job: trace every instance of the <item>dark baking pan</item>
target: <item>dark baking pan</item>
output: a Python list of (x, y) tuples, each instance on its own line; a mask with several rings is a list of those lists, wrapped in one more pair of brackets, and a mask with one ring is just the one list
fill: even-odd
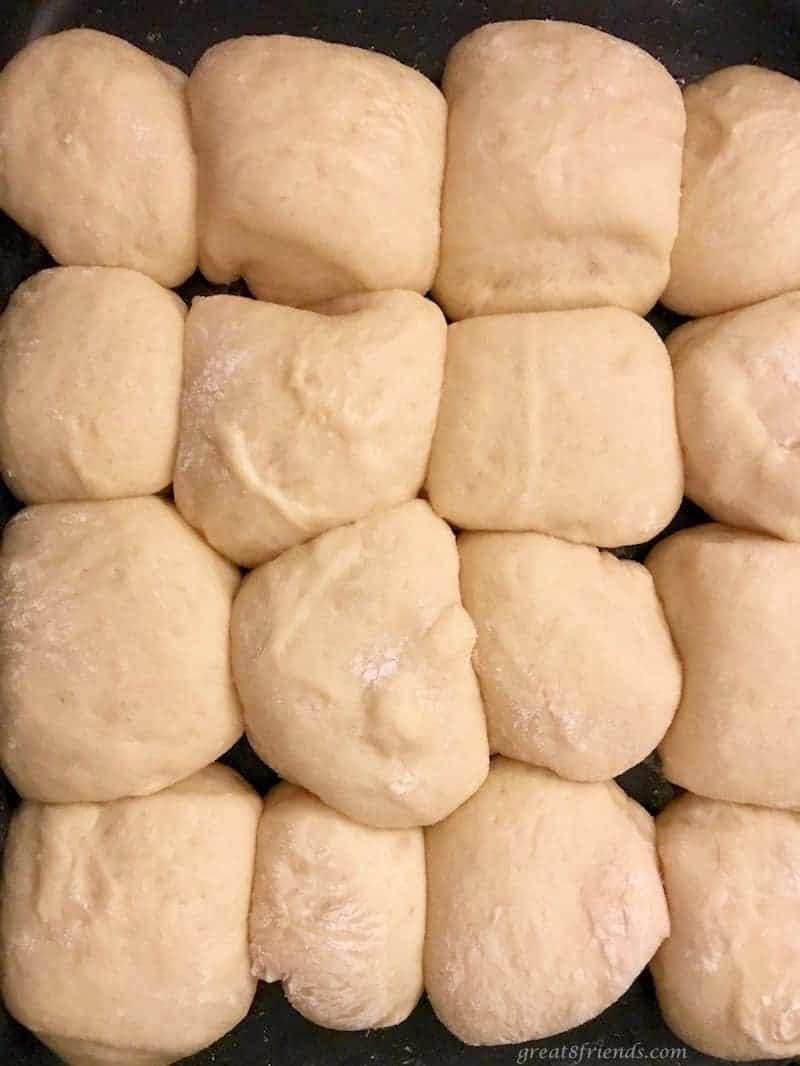
[[(721, 66), (754, 62), (800, 77), (800, 0), (540, 0), (450, 0), (438, 5), (420, 0), (297, 0), (281, 3), (270, 0), (31, 0), (6, 2), (0, 8), (0, 64), (35, 37), (74, 26), (87, 26), (113, 33), (188, 71), (210, 44), (242, 34), (284, 33), (317, 37), (381, 50), (439, 80), (448, 50), (460, 37), (487, 21), (550, 17), (587, 23), (638, 43), (661, 59), (681, 82), (691, 81)], [(562, 1062), (576, 1066), (610, 1063), (712, 1063), (716, 1061), (684, 1047), (661, 1021), (649, 977), (642, 975), (625, 996), (600, 1017), (570, 1033), (529, 1045), (488, 1049), (464, 1047), (442, 1028), (424, 1000), (404, 1024), (387, 1030), (357, 1033), (334, 1033), (309, 1024), (286, 1003), (279, 985), (261, 985), (250, 1015), (234, 1032), (187, 1062), (220, 1066), (480, 1066)], [(41, 247), (0, 214), (0, 307), (21, 280), (51, 262)], [(25, 1030), (0, 1011), (0, 1066), (53, 1066), (57, 1060)], [(622, 786), (652, 811), (660, 809), (673, 792), (650, 760), (624, 775)], [(275, 778), (242, 741), (225, 759), (263, 792)], [(0, 845), (16, 797), (0, 776)], [(658, 308), (650, 318), (663, 334), (678, 320)], [(703, 516), (686, 503), (673, 526), (692, 524)], [(0, 526), (18, 505), (7, 493), (0, 498)], [(185, 287), (185, 296), (209, 288), (197, 277)], [(641, 558), (647, 546), (633, 546), (620, 553)]]

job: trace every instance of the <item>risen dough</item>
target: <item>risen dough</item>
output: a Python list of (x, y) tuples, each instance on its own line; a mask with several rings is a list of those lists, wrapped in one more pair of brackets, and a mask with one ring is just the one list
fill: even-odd
[(800, 814), (728, 804), (685, 794), (656, 819), (658, 849), (672, 923), (671, 934), (651, 962), (660, 1007), (668, 1024), (685, 1042), (707, 1054), (731, 1061), (789, 1057), (800, 1053), (800, 843)]
[(185, 307), (180, 299), (145, 276), (126, 269), (66, 267), (44, 270), (18, 287), (0, 323), (0, 462), (4, 479), (17, 497), (31, 503), (144, 495), (161, 491), (171, 482), (177, 441)]
[(778, 807), (800, 807), (800, 734), (797, 711), (800, 688), (800, 658), (797, 647), (797, 616), (800, 599), (800, 546), (708, 523), (679, 533), (659, 544), (647, 558), (684, 668), (684, 687), (679, 709), (660, 747), (666, 778), (696, 793), (720, 799)]
[(215, 554), (181, 519), (170, 504), (152, 497), (104, 502), (46, 504), (23, 511), (6, 527), (0, 563), (0, 763), (21, 796), (48, 802), (98, 801), (153, 792), (207, 765), (237, 740), (243, 727), (230, 671), (228, 633), (231, 602), (240, 577), (234, 567)]
[(228, 40), (207, 51), (191, 74), (189, 90), (195, 142), (200, 160), (200, 216), (201, 270), (213, 282), (229, 282), (241, 274), (257, 298), (298, 306), (359, 290), (402, 288), (424, 293), (430, 287), (438, 257), (440, 199), (445, 147), (446, 104), (439, 90), (420, 73), (384, 55), (352, 47), (297, 37), (269, 36)]
[(662, 302), (680, 313), (695, 316), (713, 314), (754, 303), (800, 286), (800, 83), (780, 73), (752, 66), (738, 66), (721, 70), (688, 87), (685, 93), (687, 121), (679, 231), (672, 255), (671, 277)]
[(800, 297), (800, 293), (792, 293), (740, 310), (686, 325), (673, 332), (667, 342), (673, 360), (679, 433), (684, 455), (687, 494), (715, 518), (735, 526), (764, 531), (791, 540), (800, 541)]
[(638, 47), (589, 27), (563, 22), (530, 20), (485, 25), (458, 43), (448, 58), (443, 85), (449, 108), (447, 160), (442, 209), (442, 251), (434, 292), (451, 319), (491, 313), (618, 305), (643, 313), (654, 305), (668, 280), (670, 251), (676, 235), (685, 116), (679, 88), (661, 64)]
[(462, 598), (477, 630), (475, 664), (485, 704), (491, 750), (548, 768), (565, 777), (576, 780), (609, 780), (649, 755), (664, 735), (681, 695), (681, 671), (649, 572), (637, 562), (619, 560), (608, 553), (535, 534), (477, 533), (459, 536)]
[(423, 837), (421, 829), (379, 829), (357, 824), (308, 793), (284, 781), (269, 793), (260, 825), (250, 925), (250, 946), (254, 974), (267, 981), (281, 980), (292, 1006), (314, 1023), (339, 1030), (370, 1029), (398, 1024), (408, 1016), (422, 994), (422, 955), (425, 926), (425, 862)]
[(571, 540), (609, 547), (644, 542), (666, 526), (679, 506), (682, 494), (682, 468), (674, 411), (672, 374), (668, 355), (653, 327), (626, 310), (607, 308), (537, 314), (488, 316), (451, 325), (441, 405), (426, 485), (435, 511), (459, 527), (488, 530), (535, 530)]
[(101, 804), (42, 805), (25, 801), (13, 818), (5, 855), (1, 930), (2, 992), (7, 1009), (72, 1066), (164, 1066), (202, 1049), (236, 1025), (248, 1011), (255, 989), (247, 952), (247, 922), (260, 803), (257, 794), (231, 770), (216, 764), (156, 795)]
[(469, 661), (476, 632), (459, 599), (457, 550), (452, 533), (420, 499), (338, 529), (287, 552), (248, 575), (234, 604), (232, 639), (234, 673), (244, 707), (247, 733), (255, 749), (280, 775), (303, 786), (349, 816), (372, 826), (409, 827), (441, 820), (476, 790), (487, 773), (488, 757), (485, 723), (476, 679)]
[(121, 39), (89, 29), (72, 29), (33, 41), (12, 59), (0, 75), (0, 207), (43, 243), (56, 261), (63, 264), (121, 266), (137, 269), (169, 287), (182, 283), (196, 267), (196, 165), (191, 143), (184, 75)]
[(326, 530), (415, 497), (424, 479), (440, 396), (446, 334), (445, 320), (436, 306), (415, 293), (395, 291), (342, 298), (315, 313), (225, 295), (194, 301), (187, 321), (186, 360), (179, 453), (175, 479), (176, 502), (184, 517), (224, 554), (249, 568)]
[(564, 1031), (597, 1015), (626, 991), (668, 932), (669, 921), (655, 855), (652, 818), (614, 783), (582, 784), (564, 781), (547, 771), (497, 757), (486, 781), (474, 796), (443, 822), (427, 830), (428, 914), (424, 962), (426, 991), (439, 1018), (457, 1037), (469, 1044), (491, 1045), (529, 1041)]

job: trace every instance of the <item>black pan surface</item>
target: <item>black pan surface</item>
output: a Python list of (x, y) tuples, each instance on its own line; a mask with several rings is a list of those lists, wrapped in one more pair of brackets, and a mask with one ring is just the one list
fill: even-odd
[[(385, 52), (439, 81), (448, 49), (461, 37), (484, 22), (522, 18), (556, 18), (587, 23), (637, 43), (656, 55), (683, 84), (720, 67), (740, 63), (758, 63), (800, 78), (800, 0), (546, 0), (454, 0), (437, 5), (418, 0), (307, 0), (281, 3), (269, 0), (5, 0), (0, 5), (0, 65), (34, 37), (76, 26), (87, 26), (118, 35), (188, 72), (206, 48), (219, 41), (244, 34), (289, 33), (352, 44)], [(405, 1023), (392, 1029), (362, 1033), (337, 1033), (314, 1026), (289, 1007), (278, 985), (260, 985), (251, 1013), (238, 1028), (209, 1049), (185, 1061), (193, 1066), (494, 1066), (561, 1062), (578, 1066), (609, 1063), (686, 1063), (698, 1066), (720, 1062), (686, 1048), (661, 1021), (649, 976), (645, 974), (604, 1015), (569, 1033), (532, 1044), (487, 1049), (465, 1047), (445, 1031), (424, 999)], [(0, 309), (19, 282), (52, 262), (43, 248), (0, 212)], [(0, 1066), (56, 1066), (57, 1059), (0, 1008)], [(651, 759), (623, 775), (621, 785), (652, 812), (659, 811), (674, 793)], [(276, 779), (242, 740), (225, 758), (263, 793)], [(0, 848), (16, 797), (0, 773)], [(669, 531), (704, 519), (701, 511), (686, 502)], [(660, 307), (649, 317), (663, 335), (680, 320)], [(5, 490), (0, 489), (0, 528), (19, 505)], [(210, 286), (197, 276), (180, 290), (185, 297), (210, 290)], [(642, 559), (648, 545), (623, 548), (619, 554)]]

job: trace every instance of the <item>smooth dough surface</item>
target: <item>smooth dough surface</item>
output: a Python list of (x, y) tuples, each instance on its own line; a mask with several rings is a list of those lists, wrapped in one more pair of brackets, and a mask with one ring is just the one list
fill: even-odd
[(684, 668), (684, 686), (679, 709), (660, 747), (665, 777), (701, 796), (775, 807), (800, 807), (800, 730), (796, 711), (800, 686), (800, 658), (797, 651), (797, 609), (800, 598), (800, 545), (707, 523), (676, 534), (659, 543), (647, 560)]
[(181, 519), (172, 505), (154, 497), (127, 500), (39, 505), (20, 512), (6, 527), (0, 558), (0, 763), (21, 796), (46, 802), (100, 801), (153, 792), (189, 775), (215, 759), (240, 737), (243, 722), (230, 671), (228, 631), (232, 599), (240, 578), (237, 569), (214, 553)]
[(388, 827), (410, 827), (439, 821), (475, 791), (488, 773), (488, 750), (482, 705), (470, 658), (475, 639), (474, 626), (461, 605), (458, 584), (458, 556), (453, 534), (420, 499), (347, 526), (332, 530), (248, 574), (235, 601), (232, 624), (234, 677), (243, 703), (248, 737), (258, 754), (283, 777), (305, 787), (333, 807), (364, 824)]
[(267, 981), (281, 980), (290, 1003), (311, 1022), (330, 1028), (346, 1030), (374, 1029), (398, 1024), (410, 1014), (422, 994), (422, 956), (425, 925), (426, 889), (424, 842), (421, 828), (381, 829), (362, 825), (337, 812), (307, 792), (283, 781), (269, 792), (259, 828), (256, 867), (250, 922), (250, 947), (254, 975)]
[(440, 396), (446, 338), (445, 319), (436, 306), (416, 293), (396, 291), (340, 298), (315, 313), (226, 295), (194, 301), (187, 320), (186, 361), (175, 494), (179, 510), (218, 550), (249, 568), (321, 533), (415, 497), (424, 481)]
[(71, 1066), (164, 1066), (206, 1047), (236, 1025), (248, 1011), (257, 984), (250, 973), (247, 926), (260, 804), (259, 796), (232, 770), (216, 764), (156, 795), (107, 803), (46, 805), (25, 801), (12, 818), (5, 856), (2, 919), (2, 994), (7, 1009)]
[(762, 531), (793, 541), (800, 541), (800, 293), (789, 293), (753, 306), (678, 327), (667, 340), (674, 367), (678, 426), (684, 458), (687, 494), (716, 520), (738, 527)]
[(200, 256), (202, 272), (213, 282), (229, 282), (242, 275), (257, 298), (299, 306), (361, 290), (408, 289), (423, 293), (430, 288), (438, 260), (440, 200), (445, 148), (446, 104), (439, 90), (425, 76), (385, 55), (353, 47), (299, 37), (253, 36), (226, 41), (206, 51), (188, 81), (194, 136), (200, 162)]
[(678, 86), (659, 61), (632, 44), (587, 26), (555, 21), (525, 20), (484, 25), (459, 42), (448, 56), (443, 85), (449, 108), (447, 159), (443, 196), (441, 261), (433, 292), (451, 319), (485, 314), (617, 305), (645, 314), (656, 302), (668, 280), (670, 252), (677, 230), (685, 114)]
[(758, 67), (742, 65), (721, 70), (688, 87), (684, 95), (687, 118), (679, 233), (672, 252), (671, 277), (661, 302), (680, 313), (697, 317), (717, 313), (754, 303), (800, 287), (800, 83), (786, 75)]
[(525, 1042), (565, 1031), (599, 1014), (628, 989), (669, 931), (669, 920), (655, 855), (653, 819), (613, 782), (589, 784), (565, 781), (545, 770), (496, 756), (486, 782), (472, 798), (444, 821), (426, 830), (428, 916), (424, 958), (425, 989), (437, 1015), (450, 1031), (469, 1045), (490, 1045)]
[(28, 503), (137, 496), (160, 492), (171, 483), (177, 445), (185, 307), (179, 298), (144, 275), (127, 269), (66, 267), (44, 270), (18, 287), (0, 321), (0, 470), (12, 493)]
[(434, 510), (458, 527), (476, 530), (538, 531), (573, 541), (611, 547), (645, 542), (667, 525), (679, 507), (684, 483), (674, 409), (672, 372), (667, 352), (652, 326), (626, 310), (614, 308), (489, 316), (450, 325), (442, 399), (426, 485)]
[(657, 843), (672, 924), (671, 933), (651, 963), (659, 1003), (666, 1022), (686, 1043), (709, 1055), (728, 1060), (758, 1060), (796, 1056), (800, 1051), (800, 814), (731, 804), (684, 794), (656, 819)]
[(139, 270), (169, 288), (183, 282), (196, 268), (196, 163), (192, 147), (184, 74), (119, 38), (89, 29), (73, 29), (36, 39), (15, 56), (0, 74), (0, 208), (43, 243), (58, 264), (118, 266)]
[(617, 776), (646, 757), (663, 737), (677, 706), (681, 690), (681, 670), (649, 572), (637, 562), (622, 560), (597, 549), (531, 533), (464, 533), (458, 539), (462, 600), (478, 631), (474, 660), (485, 705), (491, 751), (548, 768), (566, 778), (581, 781), (602, 781)]

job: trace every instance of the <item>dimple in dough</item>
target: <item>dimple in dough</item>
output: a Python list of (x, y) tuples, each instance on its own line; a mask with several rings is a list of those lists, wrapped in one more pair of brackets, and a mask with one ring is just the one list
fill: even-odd
[(422, 829), (379, 829), (356, 823), (298, 787), (282, 782), (269, 792), (259, 828), (255, 878), (250, 919), (250, 946), (254, 974), (267, 981), (281, 980), (290, 1003), (312, 1022), (330, 1028), (346, 1030), (375, 1029), (397, 1024), (407, 1017), (422, 994), (422, 955), (425, 924), (425, 859)]
[(62, 267), (41, 271), (18, 287), (0, 321), (0, 470), (12, 493), (29, 503), (139, 496), (160, 492), (171, 483), (177, 445), (180, 392), (183, 368), (184, 303), (143, 274), (120, 268)]
[(44, 244), (58, 264), (118, 266), (139, 270), (169, 288), (184, 282), (197, 265), (196, 208), (196, 163), (192, 146), (184, 74), (119, 38), (89, 29), (73, 29), (36, 39), (19, 52), (0, 73), (0, 207)]
[(46, 805), (25, 801), (13, 816), (5, 852), (3, 905), (0, 919), (3, 999), (8, 1011), (71, 1066), (166, 1066), (207, 1046), (234, 1027), (248, 1012), (256, 988), (248, 958), (247, 921), (253, 875), (256, 834), (261, 805), (258, 795), (232, 770), (215, 764), (156, 795), (104, 803)]
[(666, 778), (700, 795), (737, 802), (777, 807), (800, 807), (800, 780), (796, 771), (800, 754), (800, 734), (797, 723), (797, 695), (800, 690), (800, 658), (797, 653), (797, 606), (800, 593), (800, 545), (708, 523), (676, 534), (659, 543), (647, 558), (684, 670), (684, 687), (677, 713), (659, 748)]
[(792, 541), (800, 541), (800, 293), (793, 292), (735, 311), (678, 327), (667, 340), (674, 368), (678, 426), (684, 458), (687, 494), (715, 519), (733, 526), (765, 532)]
[(342, 525), (415, 497), (424, 481), (436, 419), (444, 365), (446, 325), (439, 308), (416, 293), (395, 291), (349, 296), (322, 305), (315, 311), (294, 309), (231, 296), (218, 296), (194, 301), (187, 320), (181, 426), (175, 481), (175, 500), (182, 513), (221, 553), (250, 568), (335, 526)]
[(172, 505), (156, 497), (123, 500), (44, 504), (20, 512), (6, 527), (0, 559), (0, 764), (21, 796), (48, 802), (101, 801), (153, 792), (189, 775), (217, 758), (239, 738), (244, 727), (229, 662), (229, 626), (232, 600), (240, 579), (237, 569), (214, 552), (182, 520)]
[(671, 933), (651, 963), (659, 1004), (667, 1024), (684, 1042), (708, 1055), (729, 1060), (787, 1059), (800, 1053), (800, 859), (800, 814), (738, 805), (701, 798), (687, 793), (671, 804), (656, 820), (657, 845), (672, 922)]
[(446, 816), (477, 789), (489, 769), (486, 727), (477, 683), (470, 660), (475, 638), (474, 626), (461, 605), (458, 586), (458, 556), (453, 534), (423, 500), (417, 500), (326, 533), (249, 573), (235, 601), (232, 623), (232, 651), (235, 680), (243, 703), (248, 738), (259, 755), (283, 777), (302, 786), (348, 816), (371, 826), (402, 828), (432, 823)]
[(477, 628), (477, 640), (474, 659), (486, 710), (491, 750), (544, 767), (572, 780), (601, 781), (617, 776), (646, 757), (663, 737), (677, 706), (681, 690), (681, 670), (649, 572), (637, 562), (617, 559), (609, 553), (532, 533), (463, 533), (458, 538), (463, 602)]
[(259, 299), (300, 306), (360, 290), (408, 289), (423, 293), (430, 288), (438, 260), (440, 202), (445, 148), (446, 104), (440, 91), (425, 76), (385, 55), (353, 47), (316, 40), (278, 35), (243, 37), (218, 44), (206, 52), (192, 72), (188, 90), (200, 167), (199, 229), (201, 270), (213, 282), (230, 282), (241, 274)]
[(443, 85), (449, 108), (447, 159), (443, 196), (441, 261), (433, 292), (451, 319), (499, 313), (617, 305), (644, 314), (656, 303), (668, 280), (670, 251), (677, 232), (685, 114), (678, 85), (655, 58), (628, 42), (583, 25), (547, 20), (525, 20), (484, 25), (460, 41), (448, 56)]
[(512, 1044), (542, 1038), (570, 1029), (599, 1014), (627, 990), (669, 931), (669, 920), (656, 859), (652, 818), (613, 782), (587, 784), (566, 781), (545, 770), (496, 756), (486, 781), (472, 798), (441, 823), (425, 830), (428, 883), (428, 916), (424, 958), (425, 989), (438, 1018), (463, 1042), (474, 1045)]
[(715, 314), (754, 303), (800, 287), (800, 83), (782, 73), (745, 65), (722, 69), (688, 87), (684, 95), (687, 117), (679, 232), (672, 252), (670, 280), (661, 302), (678, 312), (696, 317)]

